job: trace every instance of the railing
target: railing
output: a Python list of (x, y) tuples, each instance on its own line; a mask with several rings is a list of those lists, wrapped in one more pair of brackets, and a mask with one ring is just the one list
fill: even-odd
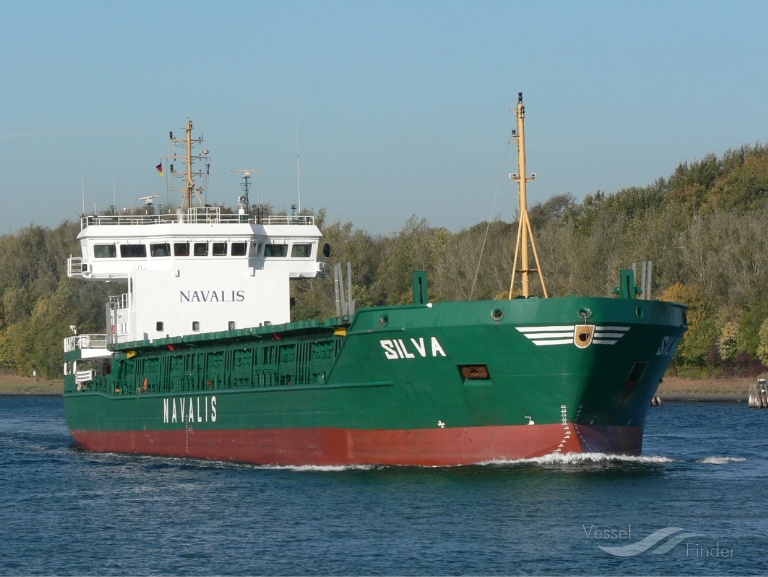
[(314, 216), (308, 215), (274, 215), (261, 217), (247, 214), (222, 214), (219, 207), (196, 207), (182, 214), (173, 213), (137, 215), (109, 215), (85, 216), (81, 218), (81, 231), (90, 226), (122, 226), (184, 223), (191, 224), (209, 223), (222, 224), (239, 224), (243, 223), (269, 225), (314, 225)]
[(64, 339), (64, 352), (72, 352), (79, 349), (107, 349), (107, 334), (81, 334), (68, 337)]
[[(90, 375), (90, 379), (78, 380), (78, 391), (102, 392), (111, 395), (123, 396), (149, 394), (185, 393), (212, 393), (238, 389), (283, 387), (287, 389), (299, 387), (321, 387), (325, 385), (344, 341), (343, 337), (326, 332), (313, 339), (295, 343), (281, 341), (253, 342), (247, 343), (241, 348), (223, 353), (217, 346), (209, 346), (205, 349), (183, 348), (173, 353), (165, 351), (147, 352), (141, 355), (138, 366), (132, 367), (132, 363), (123, 365), (128, 376), (119, 379), (115, 373), (106, 375), (99, 370)], [(169, 356), (175, 357), (178, 362), (164, 362)]]
[(83, 261), (82, 257), (75, 257), (69, 256), (67, 263), (68, 268), (67, 272), (69, 278), (82, 276), (83, 272)]
[(123, 293), (119, 295), (113, 295), (108, 297), (109, 301), (110, 310), (127, 309), (130, 307), (130, 293)]
[(94, 376), (94, 370), (84, 370), (75, 372), (75, 383), (80, 384), (92, 381)]

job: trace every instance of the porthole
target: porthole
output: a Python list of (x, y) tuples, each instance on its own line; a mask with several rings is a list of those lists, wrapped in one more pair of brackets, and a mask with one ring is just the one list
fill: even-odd
[(491, 316), (494, 320), (498, 321), (502, 319), (504, 316), (504, 312), (501, 308), (496, 308), (491, 311)]
[(387, 315), (383, 315), (379, 320), (379, 324), (382, 326), (387, 326), (389, 322), (389, 318)]
[(642, 319), (644, 315), (644, 309), (640, 307), (637, 307), (635, 312), (636, 316), (638, 319)]

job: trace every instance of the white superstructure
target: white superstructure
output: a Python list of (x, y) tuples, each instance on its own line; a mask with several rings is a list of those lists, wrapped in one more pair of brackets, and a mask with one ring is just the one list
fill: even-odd
[[(312, 216), (281, 215), (262, 218), (249, 214), (242, 202), (239, 214), (223, 214), (219, 207), (191, 206), (195, 186), (191, 184), (181, 210), (170, 214), (155, 214), (149, 197), (146, 215), (112, 215), (83, 217), (79, 236), (83, 256), (68, 258), (68, 276), (75, 278), (125, 284), (126, 290), (120, 296), (111, 298), (106, 310), (107, 340), (111, 343), (146, 340), (284, 323), (290, 320), (290, 279), (313, 278), (323, 272), (324, 262), (318, 261), (318, 248), (321, 235)], [(188, 152), (193, 144), (202, 140), (191, 140), (190, 121), (187, 130)], [(186, 174), (193, 174), (190, 160)]]

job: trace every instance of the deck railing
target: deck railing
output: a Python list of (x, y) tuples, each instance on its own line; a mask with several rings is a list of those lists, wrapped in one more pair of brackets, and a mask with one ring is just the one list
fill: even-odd
[(197, 207), (181, 214), (172, 213), (137, 215), (110, 215), (82, 216), (81, 221), (81, 230), (91, 226), (103, 226), (107, 225), (116, 226), (171, 224), (241, 224), (245, 223), (267, 225), (314, 225), (314, 215), (277, 215), (263, 216), (244, 214), (222, 214), (219, 207)]
[(81, 334), (68, 337), (64, 339), (64, 352), (71, 352), (80, 349), (107, 349), (107, 334)]
[(83, 261), (82, 257), (76, 257), (70, 256), (67, 261), (68, 269), (68, 277), (78, 277), (82, 276), (83, 270)]

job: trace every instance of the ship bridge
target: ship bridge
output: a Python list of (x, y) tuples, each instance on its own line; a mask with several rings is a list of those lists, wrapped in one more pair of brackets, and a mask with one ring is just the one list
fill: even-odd
[(313, 278), (323, 272), (324, 261), (318, 261), (318, 246), (321, 233), (315, 225), (313, 216), (278, 215), (261, 218), (240, 214), (222, 214), (220, 207), (195, 207), (184, 213), (170, 214), (87, 216), (81, 219), (80, 241), (82, 256), (68, 258), (68, 275), (73, 278), (92, 280), (126, 281), (138, 270), (205, 270), (225, 273), (233, 270), (250, 268), (256, 270), (287, 272), (290, 278)]
[(68, 276), (85, 280), (123, 283), (128, 289), (122, 294), (111, 297), (106, 306), (107, 339), (112, 343), (146, 340), (283, 323), (290, 321), (290, 279), (316, 278), (324, 272), (325, 259), (318, 260), (318, 248), (321, 236), (312, 216), (283, 215), (262, 217), (246, 214), (222, 214), (220, 207), (194, 207), (175, 214), (85, 216), (81, 221), (80, 241), (82, 256), (68, 258)]

